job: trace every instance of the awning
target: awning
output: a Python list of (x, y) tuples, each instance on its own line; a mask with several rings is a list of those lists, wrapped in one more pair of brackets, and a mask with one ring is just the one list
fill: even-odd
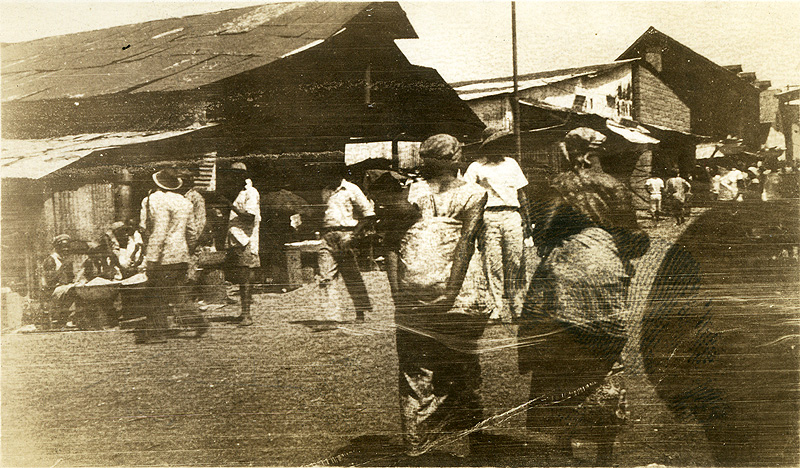
[(72, 135), (50, 139), (22, 140), (6, 139), (0, 140), (0, 178), (17, 178), (38, 179), (65, 167), (95, 152), (132, 144), (143, 143), (166, 139), (190, 133), (213, 125), (197, 126), (180, 130), (164, 132), (124, 132)]
[(641, 126), (631, 127), (624, 126), (612, 120), (607, 120), (606, 123), (607, 128), (613, 132), (621, 136), (631, 143), (640, 144), (657, 144), (661, 141), (648, 135), (648, 131)]
[(699, 160), (705, 159), (709, 159), (713, 157), (723, 157), (724, 155), (719, 149), (716, 144), (697, 144), (696, 149), (695, 158)]

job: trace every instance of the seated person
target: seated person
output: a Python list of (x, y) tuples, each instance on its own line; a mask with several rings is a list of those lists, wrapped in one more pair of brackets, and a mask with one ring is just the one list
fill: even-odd
[(143, 240), (141, 235), (134, 223), (130, 221), (124, 223), (119, 221), (112, 224), (110, 228), (106, 233), (106, 239), (116, 259), (123, 278), (128, 278), (138, 273), (141, 269), (143, 261)]
[(41, 265), (40, 282), (40, 296), (45, 313), (48, 319), (48, 328), (53, 325), (59, 327), (67, 324), (71, 308), (75, 301), (75, 297), (73, 289), (75, 278), (72, 262), (67, 257), (71, 240), (70, 236), (66, 234), (59, 234), (53, 240), (53, 252), (43, 260)]
[(89, 242), (88, 258), (84, 262), (77, 276), (76, 284), (80, 286), (89, 286), (86, 288), (80, 287), (76, 290), (78, 310), (76, 325), (83, 329), (101, 329), (107, 326), (112, 327), (118, 324), (119, 314), (114, 305), (118, 292), (115, 287), (104, 288), (102, 284), (122, 280), (122, 273), (117, 265), (117, 261), (108, 242), (104, 239), (101, 243)]

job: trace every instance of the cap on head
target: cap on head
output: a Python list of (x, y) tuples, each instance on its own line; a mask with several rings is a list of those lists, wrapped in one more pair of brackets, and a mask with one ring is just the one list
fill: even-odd
[(71, 240), (70, 236), (66, 234), (59, 234), (52, 239), (53, 246), (64, 246), (68, 245)]
[(247, 171), (247, 166), (242, 162), (235, 162), (231, 164), (231, 170)]
[(178, 190), (183, 184), (183, 180), (179, 177), (176, 169), (171, 167), (160, 170), (153, 174), (152, 178), (157, 186), (164, 190), (171, 191)]
[(461, 162), (461, 145), (456, 138), (448, 134), (437, 134), (426, 139), (421, 145), (419, 149), (419, 154), (422, 159), (433, 159), (457, 162)]

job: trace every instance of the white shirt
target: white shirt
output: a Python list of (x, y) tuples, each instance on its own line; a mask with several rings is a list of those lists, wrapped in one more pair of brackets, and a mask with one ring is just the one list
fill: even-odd
[(720, 184), (718, 199), (722, 201), (728, 201), (736, 199), (739, 193), (738, 182), (739, 180), (746, 179), (746, 175), (737, 169), (733, 169), (723, 176), (721, 178), (719, 182)]
[(662, 191), (664, 187), (664, 183), (662, 179), (655, 177), (651, 177), (644, 183), (651, 197), (655, 199), (661, 199)]
[(327, 207), (324, 216), (324, 227), (355, 227), (358, 223), (359, 219), (375, 215), (373, 205), (357, 185), (343, 179), (340, 184), (333, 192), (327, 200)]
[(503, 206), (520, 207), (517, 191), (526, 186), (528, 182), (517, 162), (513, 158), (505, 157), (500, 162), (489, 162), (485, 157), (471, 163), (464, 175), (464, 180), (475, 183), (486, 189), (488, 196), (486, 207)]
[(233, 203), (238, 209), (254, 216), (254, 221), (251, 223), (244, 220), (232, 209), (229, 218), (229, 225), (227, 242), (229, 246), (243, 246), (256, 255), (259, 250), (259, 231), (261, 215), (260, 214), (260, 194), (252, 185), (252, 181), (247, 178), (243, 191), (242, 189)]

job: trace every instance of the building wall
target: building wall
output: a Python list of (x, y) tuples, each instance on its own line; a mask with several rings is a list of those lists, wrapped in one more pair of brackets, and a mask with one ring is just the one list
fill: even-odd
[(509, 100), (507, 95), (502, 95), (498, 96), (491, 96), (486, 98), (466, 101), (472, 110), (487, 127), (500, 130), (512, 131), (513, 123), (513, 116)]
[(520, 91), (520, 99), (525, 100), (537, 101), (564, 108), (572, 109), (576, 103), (576, 96), (583, 96), (577, 110), (613, 119), (626, 118), (632, 118), (632, 66), (619, 66), (601, 75), (581, 77)]
[(43, 225), (45, 238), (51, 238), (59, 234), (65, 233), (76, 239), (88, 241), (96, 240), (115, 220), (115, 198), (112, 185), (108, 183), (83, 185), (73, 190), (56, 191), (44, 201), (43, 216)]
[(691, 129), (691, 117), (689, 107), (681, 101), (679, 97), (653, 73), (645, 67), (637, 66), (635, 70), (633, 82), (634, 113), (633, 118), (641, 123), (666, 127), (675, 130), (688, 133)]

